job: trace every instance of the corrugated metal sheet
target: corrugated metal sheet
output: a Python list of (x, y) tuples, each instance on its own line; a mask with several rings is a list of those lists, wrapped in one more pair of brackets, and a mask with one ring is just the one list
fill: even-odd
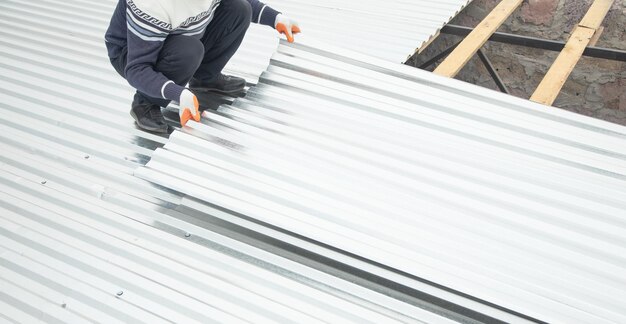
[(173, 134), (165, 146), (157, 150), (146, 167), (138, 170), (136, 175), (261, 222), (294, 233), (546, 322), (624, 323), (626, 317), (626, 128), (543, 106), (481, 88), (326, 45), (312, 43), (281, 46), (257, 86), (249, 90), (247, 97), (203, 115), (203, 120)]
[[(163, 146), (167, 139), (136, 130), (128, 113), (132, 91), (110, 66), (104, 48), (103, 35), (115, 1), (59, 0), (5, 0), (0, 3), (0, 116), (0, 305), (0, 321), (29, 323), (38, 322), (176, 322), (241, 321), (266, 322), (352, 321), (357, 322), (417, 321), (437, 322), (446, 320), (415, 307), (182, 221), (186, 216), (180, 212), (181, 194), (134, 177), (133, 172), (151, 158), (154, 149)], [(248, 60), (232, 68), (252, 78), (265, 68), (265, 62)], [(272, 52), (272, 43), (260, 41), (254, 47)]]
[[(379, 1), (330, 0), (318, 1), (296, 0), (266, 0), (265, 3), (297, 20), (301, 25), (303, 33), (296, 38), (300, 40), (307, 39), (321, 40), (329, 44), (353, 50), (392, 62), (403, 63), (453, 17), (472, 0), (423, 0), (407, 1), (403, 0)], [(245, 77), (249, 82), (256, 83), (256, 78), (265, 70), (270, 57), (274, 52), (278, 44), (278, 39), (275, 31), (268, 27), (252, 24), (240, 49), (226, 68), (227, 72)]]
[(40, 175), (28, 173), (5, 166), (0, 174), (0, 198), (3, 202), (0, 208), (0, 288), (0, 313), (4, 319), (22, 323), (47, 322), (136, 322), (159, 323), (164, 322), (205, 323), (209, 320), (223, 322), (358, 322), (417, 321), (401, 314), (405, 312), (426, 321), (437, 320), (437, 317), (313, 270), (199, 229), (190, 238), (166, 233), (153, 227), (169, 221), (165, 215), (144, 210), (135, 211), (91, 197), (56, 183), (39, 184)]
[[(456, 0), (436, 1), (432, 0), (404, 1), (398, 0), (388, 1), (383, 5), (378, 1), (327, 1), (272, 0), (265, 2), (301, 22), (304, 33), (300, 37), (319, 39), (331, 44), (357, 50), (393, 62), (403, 62), (435, 34), (446, 23), (464, 7), (471, 0)], [(39, 0), (35, 1), (9, 0), (2, 3), (6, 18), (2, 23), (7, 29), (17, 24), (28, 24), (21, 29), (34, 41), (47, 42), (48, 46), (75, 50), (83, 55), (98, 57), (102, 58), (103, 38), (113, 9), (117, 1), (113, 0), (97, 1), (79, 1)], [(274, 52), (278, 44), (278, 37), (275, 31), (268, 27), (252, 24), (240, 49), (226, 67), (226, 72), (244, 77), (253, 84), (267, 66), (270, 57)], [(14, 33), (7, 33), (6, 37), (22, 37)]]
[[(469, 0), (457, 0), (435, 1), (431, 0), (407, 1), (394, 0), (386, 2), (384, 6), (378, 1), (318, 1), (273, 0), (265, 2), (296, 19), (301, 23), (304, 32), (301, 36), (307, 38), (322, 39), (331, 44), (358, 50), (371, 55), (394, 62), (403, 62), (428, 40), (469, 2)], [(95, 49), (97, 57), (102, 57), (101, 43), (112, 11), (117, 1), (75, 1), (41, 0), (34, 1), (16, 0), (8, 0), (3, 3), (7, 18), (3, 23), (7, 28), (17, 23), (29, 25), (24, 27), (36, 39), (46, 39), (54, 45), (83, 50)], [(250, 82), (256, 82), (256, 78), (263, 72), (278, 43), (278, 37), (275, 31), (268, 27), (252, 24), (240, 49), (227, 66), (226, 72), (244, 77)], [(11, 32), (13, 38), (19, 36)]]
[[(397, 322), (417, 322), (414, 316), (428, 322), (444, 320), (434, 315), (286, 260), (204, 230), (190, 226), (158, 212), (151, 212), (149, 206), (133, 210), (108, 199), (103, 201), (57, 182), (49, 180), (43, 185), (39, 181), (43, 175), (18, 169), (7, 163), (0, 173), (0, 288), (0, 316), (6, 320), (20, 323), (55, 322), (151, 323), (172, 322), (192, 323), (223, 322)], [(60, 170), (45, 169), (49, 172), (56, 171), (58, 176), (71, 177)], [(158, 227), (170, 227), (175, 233), (165, 233)], [(135, 198), (129, 198), (137, 205), (149, 205)], [(184, 235), (180, 228), (192, 229), (193, 234)]]
[[(432, 0), (404, 1), (396, 0), (388, 1), (383, 5), (378, 1), (326, 1), (273, 0), (265, 2), (296, 19), (301, 23), (304, 32), (302, 37), (320, 39), (332, 44), (358, 50), (371, 55), (394, 62), (403, 62), (467, 4), (470, 0), (456, 0), (436, 1)], [(49, 44), (91, 52), (102, 58), (101, 44), (113, 8), (117, 1), (109, 0), (103, 1), (9, 0), (3, 2), (3, 7), (6, 11), (6, 20), (2, 22), (7, 28), (18, 23), (29, 25), (22, 27), (35, 39), (48, 40)], [(263, 72), (278, 43), (277, 33), (269, 27), (253, 24), (248, 32), (240, 49), (226, 67), (227, 72), (245, 77), (250, 82), (255, 82), (257, 77)], [(11, 33), (12, 38), (20, 35)]]
[(428, 40), (466, 5), (470, 0), (417, 0), (412, 1), (400, 0), (381, 1), (369, 0), (364, 1), (344, 0), (322, 0), (318, 1), (296, 0), (268, 0), (267, 3), (293, 17), (301, 23), (305, 37), (323, 41), (329, 44), (358, 51), (379, 58), (397, 63), (402, 63)]
[[(353, 50), (395, 63), (403, 63), (418, 49), (434, 35), (452, 18), (472, 0), (416, 0), (412, 1), (400, 0), (382, 1), (327, 0), (319, 1), (297, 0), (266, 0), (265, 3), (297, 20), (301, 25), (303, 33), (296, 38), (302, 40), (311, 39), (324, 41), (325, 43)], [(255, 82), (257, 76), (263, 72), (278, 43), (276, 33), (269, 27), (252, 24), (250, 29), (240, 49), (225, 69), (231, 73), (246, 77), (249, 82)]]
[[(393, 0), (382, 3), (378, 1), (361, 1), (345, 0), (339, 1), (269, 0), (263, 2), (299, 21), (304, 33), (297, 37), (298, 41), (310, 39), (324, 41), (325, 43), (349, 49), (392, 62), (399, 63), (404, 62), (454, 16), (472, 0), (419, 0), (413, 1)], [(245, 77), (250, 83), (254, 83), (267, 66), (269, 59), (278, 45), (278, 38), (275, 31), (265, 26), (252, 24), (239, 50), (225, 69), (229, 73)]]

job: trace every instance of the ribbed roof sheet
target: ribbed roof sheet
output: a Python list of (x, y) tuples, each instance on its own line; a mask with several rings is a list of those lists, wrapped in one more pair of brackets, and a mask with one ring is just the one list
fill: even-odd
[[(265, 2), (300, 22), (303, 30), (301, 37), (324, 40), (328, 43), (356, 50), (393, 62), (401, 63), (405, 61), (466, 5), (471, 0), (447, 0), (443, 1), (427, 0), (410, 1), (394, 0), (382, 3), (378, 1), (313, 1), (291, 0), (271, 0)], [(71, 1), (49, 0), (26, 1), (22, 0), (7, 0), (2, 5), (7, 14), (3, 23), (7, 28), (20, 24), (25, 24), (22, 30), (28, 32), (28, 37), (66, 48), (71, 48), (84, 54), (94, 48), (96, 56), (102, 57), (101, 44), (113, 9), (117, 1), (113, 0), (95, 1), (81, 0)], [(277, 33), (272, 29), (265, 26), (252, 24), (239, 50), (226, 67), (226, 72), (245, 77), (250, 82), (254, 83), (259, 75), (263, 72), (278, 43)], [(7, 37), (22, 37), (11, 32)]]
[(545, 322), (623, 323), (626, 319), (626, 128), (536, 104), (499, 93), (327, 45), (311, 42), (281, 46), (256, 87), (251, 88), (246, 97), (220, 107), (216, 113), (204, 112), (202, 121), (172, 134), (167, 144), (156, 151), (150, 163), (136, 172), (138, 176), (272, 226), (302, 236)]
[[(329, 0), (318, 1), (298, 0), (266, 0), (265, 3), (295, 19), (300, 23), (304, 33), (296, 37), (298, 40), (307, 39), (321, 40), (329, 44), (353, 50), (395, 63), (403, 63), (418, 49), (432, 37), (472, 0), (414, 0), (410, 1), (400, 0), (381, 1)], [(275, 30), (253, 23), (240, 48), (226, 68), (227, 71), (247, 78), (249, 82), (255, 82), (257, 77), (263, 72), (278, 43)]]
[(265, 2), (284, 13), (297, 19), (301, 24), (305, 37), (323, 41), (329, 44), (353, 50), (392, 62), (399, 63), (405, 62), (411, 55), (434, 35), (466, 5), (471, 1), (467, 0), (394, 0), (386, 1), (366, 0), (362, 1), (346, 0), (324, 0), (318, 1), (296, 0), (269, 0)]
[[(439, 322), (445, 319), (273, 255), (176, 220), (168, 215), (152, 211), (149, 204), (132, 197), (126, 197), (134, 207), (125, 206), (111, 198), (101, 199), (64, 185), (61, 181), (47, 180), (43, 185), (41, 179), (54, 179), (46, 171), (69, 177), (62, 169), (43, 168), (31, 160), (21, 159), (22, 163), (32, 163), (33, 173), (25, 171), (3, 157), (4, 165), (0, 171), (0, 298), (0, 318), (15, 323), (81, 323), (85, 322), (128, 323), (286, 322), (372, 322)], [(81, 180), (84, 174), (74, 171), (74, 176)], [(193, 234), (185, 234), (180, 228), (191, 230)], [(12, 147), (2, 144), (3, 153)]]
[[(329, 0), (319, 1), (295, 0), (269, 0), (264, 2), (298, 21), (304, 33), (297, 36), (298, 40), (308, 39), (321, 40), (329, 44), (353, 50), (395, 63), (403, 63), (437, 33), (442, 27), (472, 0), (422, 0), (406, 1), (402, 0), (380, 1)], [(275, 31), (265, 26), (252, 24), (239, 50), (226, 67), (226, 71), (246, 78), (248, 82), (255, 83), (258, 77), (266, 68), (270, 57), (279, 43)]]
[[(308, 39), (321, 40), (329, 44), (353, 50), (395, 63), (403, 63), (418, 49), (439, 31), (442, 27), (472, 0), (422, 0), (406, 1), (402, 0), (380, 1), (329, 0), (319, 1), (297, 0), (269, 0), (264, 2), (281, 11), (298, 21), (304, 33), (297, 36), (297, 40)], [(256, 79), (264, 70), (277, 45), (276, 32), (264, 26), (252, 24), (240, 48), (226, 68), (228, 72), (245, 77), (250, 82), (255, 83)]]
[[(183, 197), (178, 193), (134, 177), (133, 172), (151, 158), (154, 149), (165, 144), (166, 138), (143, 132), (135, 128), (128, 112), (133, 90), (113, 70), (106, 56), (103, 38), (115, 1), (61, 0), (8, 0), (0, 2), (0, 101), (0, 314), (0, 322), (132, 322), (256, 322), (363, 321), (441, 322), (445, 319), (410, 305), (183, 221), (187, 216), (180, 210)], [(240, 65), (234, 69), (253, 78), (266, 68), (267, 62), (247, 60), (251, 65)], [(270, 41), (258, 41), (257, 46), (269, 57), (276, 44), (273, 30), (264, 30)]]

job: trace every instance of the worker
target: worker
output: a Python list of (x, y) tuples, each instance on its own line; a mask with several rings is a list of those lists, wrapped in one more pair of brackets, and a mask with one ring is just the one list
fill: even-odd
[(240, 93), (245, 88), (245, 79), (223, 75), (222, 70), (239, 47), (251, 22), (267, 25), (286, 35), (289, 42), (293, 42), (294, 34), (300, 32), (298, 23), (257, 0), (119, 0), (105, 36), (108, 55), (115, 70), (136, 89), (130, 113), (140, 129), (166, 134), (168, 128), (160, 108), (165, 107), (172, 101), (178, 102), (181, 126), (191, 119), (200, 121), (199, 103), (195, 93), (206, 92), (218, 92), (228, 94)]

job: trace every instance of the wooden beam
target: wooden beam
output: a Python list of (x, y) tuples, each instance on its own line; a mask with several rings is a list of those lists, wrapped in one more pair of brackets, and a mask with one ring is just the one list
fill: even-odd
[(558, 96), (563, 86), (569, 77), (585, 50), (600, 27), (614, 0), (595, 0), (588, 11), (584, 18), (574, 30), (564, 49), (557, 58), (542, 81), (537, 88), (530, 100), (547, 105), (551, 106)]
[(595, 30), (599, 29), (603, 21), (615, 0), (595, 0), (592, 4), (588, 11), (581, 21), (578, 26), (590, 28)]
[(557, 58), (544, 78), (530, 99), (530, 100), (547, 105), (552, 105), (566, 81), (576, 65), (595, 32), (593, 29), (577, 26), (563, 50)]
[(521, 4), (524, 0), (502, 0), (491, 12), (434, 71), (434, 73), (449, 77), (455, 77), (467, 63), (487, 41), (491, 36), (504, 22)]

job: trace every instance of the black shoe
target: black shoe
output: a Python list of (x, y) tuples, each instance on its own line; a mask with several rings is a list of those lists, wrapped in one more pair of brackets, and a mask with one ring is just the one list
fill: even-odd
[(234, 94), (242, 92), (244, 90), (246, 83), (245, 79), (237, 77), (220, 74), (216, 81), (204, 83), (194, 78), (193, 77), (189, 83), (189, 87), (191, 90), (209, 92), (218, 92), (226, 94)]
[(157, 133), (168, 133), (168, 126), (162, 113), (160, 106), (145, 102), (137, 102), (137, 100), (133, 102), (130, 114), (135, 120), (138, 127), (144, 130)]

